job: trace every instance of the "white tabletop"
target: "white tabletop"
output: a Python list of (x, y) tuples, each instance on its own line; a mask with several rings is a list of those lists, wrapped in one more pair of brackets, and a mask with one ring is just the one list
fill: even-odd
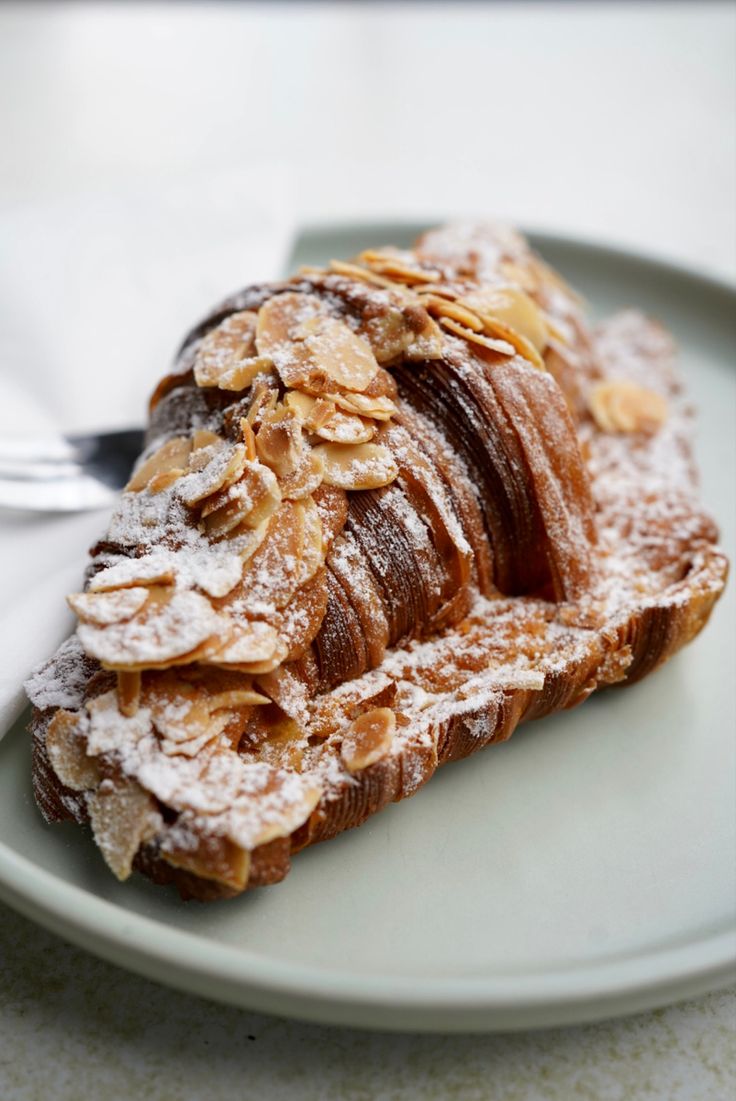
[[(588, 5), (532, 3), (479, 5), (106, 4), (0, 6), (0, 210), (16, 203), (176, 181), (213, 171), (263, 170), (265, 180), (280, 172), (290, 185), (296, 221), (487, 214), (617, 242), (732, 277), (736, 272), (736, 76), (733, 59), (736, 12), (727, 4)], [(479, 1098), (721, 1099), (736, 1082), (733, 1048), (736, 997), (723, 993), (625, 1021), (515, 1037), (390, 1037), (277, 1021), (172, 993), (75, 950), (0, 907), (0, 1095), (16, 1098), (251, 1098)]]

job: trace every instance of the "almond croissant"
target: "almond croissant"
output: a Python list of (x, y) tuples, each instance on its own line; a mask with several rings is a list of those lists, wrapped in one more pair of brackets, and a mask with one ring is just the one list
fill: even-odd
[(699, 632), (724, 586), (727, 568), (712, 520), (697, 505), (687, 421), (667, 334), (630, 311), (590, 330), (576, 295), (511, 231), (489, 226), (459, 226), (429, 232), (409, 251), (386, 248), (233, 295), (192, 331), (152, 399), (148, 443), (103, 540), (93, 548), (85, 589), (68, 599), (79, 620), (76, 634), (30, 679), (36, 799), (46, 819), (87, 821), (109, 867), (122, 880), (135, 868), (160, 883), (174, 883), (184, 897), (218, 898), (284, 878), (293, 852), (356, 825), (389, 802), (413, 794), (440, 765), (510, 736), (517, 723), (574, 705), (599, 687), (638, 681)]

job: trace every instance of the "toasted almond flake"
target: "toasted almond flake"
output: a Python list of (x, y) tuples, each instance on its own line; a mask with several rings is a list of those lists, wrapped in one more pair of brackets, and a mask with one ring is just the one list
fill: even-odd
[(243, 439), (243, 443), (246, 450), (246, 457), (249, 462), (256, 461), (257, 457), (255, 435), (249, 421), (245, 418), (240, 418), (240, 424), (241, 432)]
[(245, 889), (250, 873), (251, 857), (249, 851), (237, 845), (228, 838), (191, 833), (182, 840), (182, 829), (180, 825), (176, 831), (171, 832), (162, 840), (161, 853), (164, 860), (173, 867), (182, 869), (204, 879), (221, 883), (240, 891)]
[(407, 359), (416, 361), (441, 359), (443, 354), (443, 334), (437, 322), (432, 318), (428, 317), (427, 323), (407, 348), (405, 354)]
[(271, 700), (266, 696), (252, 688), (240, 688), (223, 691), (209, 696), (207, 701), (210, 712), (226, 709), (236, 709), (247, 706), (261, 706), (270, 704)]
[(219, 386), (222, 376), (255, 354), (256, 314), (250, 311), (243, 311), (232, 314), (207, 334), (202, 340), (197, 353), (194, 366), (195, 383), (200, 387)]
[(264, 662), (269, 661), (276, 652), (279, 640), (277, 631), (269, 624), (258, 621), (248, 622), (237, 622), (233, 620), (231, 640), (215, 651), (208, 660), (212, 663), (221, 665), (238, 664), (238, 665)]
[(488, 319), (501, 323), (525, 338), (541, 353), (548, 343), (548, 329), (542, 312), (532, 298), (520, 287), (500, 284), (495, 286), (487, 286), (473, 291), (460, 299), (461, 303), (477, 313), (483, 320)]
[(282, 405), (278, 405), (275, 409), (263, 416), (256, 438), (256, 446), (259, 459), (280, 478), (286, 478), (300, 466), (305, 448), (300, 419), (296, 412)]
[[(229, 670), (238, 671), (253, 676), (257, 676), (269, 673), (276, 669), (286, 660), (289, 650), (289, 646), (280, 639), (275, 650), (270, 658), (262, 661), (245, 662), (241, 663), (230, 662), (224, 663)], [(213, 659), (213, 664), (217, 664), (218, 662)]]
[(301, 338), (315, 369), (336, 385), (351, 391), (364, 391), (378, 371), (378, 364), (369, 342), (354, 332), (345, 322), (333, 317), (312, 318), (297, 328), (297, 334)]
[(303, 423), (307, 420), (318, 399), (312, 396), (297, 390), (288, 390), (284, 397), (284, 403), (288, 409), (292, 410), (299, 418)]
[(271, 384), (264, 377), (259, 377), (254, 383), (251, 394), (251, 398), (246, 419), (251, 428), (258, 424), (262, 415), (276, 406), (278, 399), (278, 391), (276, 386)]
[[(187, 506), (192, 507), (211, 495), (237, 481), (243, 473), (246, 461), (246, 451), (243, 444), (234, 444), (216, 449), (213, 455), (206, 455), (207, 461), (201, 468), (192, 470), (180, 480), (177, 489), (177, 495)], [(197, 455), (204, 455), (209, 449), (202, 449)]]
[(78, 627), (78, 636), (85, 651), (111, 669), (134, 669), (151, 665), (158, 665), (184, 656), (216, 633), (221, 626), (221, 621), (205, 597), (191, 590), (178, 591), (154, 590), (144, 608), (133, 619), (105, 627), (82, 623)]
[(336, 407), (333, 402), (322, 398), (317, 398), (314, 402), (310, 411), (304, 423), (306, 428), (312, 432), (318, 432), (321, 427), (327, 423), (336, 411)]
[(175, 744), (193, 741), (210, 740), (215, 731), (211, 719), (209, 701), (205, 692), (199, 687), (184, 680), (172, 670), (148, 675), (143, 693), (143, 704), (149, 708), (154, 725), (163, 738)]
[(308, 451), (304, 456), (302, 463), (298, 469), (281, 481), (280, 486), (282, 498), (286, 500), (300, 500), (314, 493), (322, 483), (324, 471), (324, 464), (322, 458), (313, 451)]
[(258, 315), (256, 330), (256, 345), (260, 356), (267, 356), (277, 361), (284, 348), (295, 340), (295, 333), (299, 326), (311, 319), (324, 315), (326, 311), (324, 303), (317, 296), (296, 292), (284, 292), (274, 296), (261, 306)]
[(156, 556), (134, 559), (125, 559), (102, 570), (93, 577), (89, 585), (89, 592), (93, 593), (144, 586), (148, 587), (173, 584), (175, 579), (173, 569), (170, 563)]
[(389, 288), (394, 285), (391, 280), (367, 268), (351, 263), (333, 259), (329, 265), (330, 270), (336, 274), (341, 275), (347, 278), (370, 284), (378, 287)]
[(660, 394), (623, 379), (598, 382), (591, 390), (588, 401), (592, 413), (598, 425), (603, 431), (611, 433), (632, 433), (636, 432), (655, 433), (667, 419), (668, 411), (666, 399)]
[(140, 701), (141, 687), (141, 673), (122, 671), (117, 673), (117, 690), (118, 708), (125, 717), (132, 717), (137, 713)]
[(291, 802), (281, 804), (283, 808), (273, 816), (272, 820), (265, 825), (257, 836), (256, 845), (262, 845), (281, 837), (287, 837), (306, 821), (318, 804), (321, 796), (321, 789), (315, 784), (305, 784), (298, 798), (293, 798)]
[(183, 476), (187, 472), (182, 468), (173, 468), (172, 470), (154, 475), (148, 484), (148, 492), (152, 494), (157, 494), (169, 488)]
[(357, 415), (335, 410), (322, 424), (313, 428), (313, 432), (320, 438), (327, 441), (348, 444), (355, 444), (366, 443), (373, 439), (377, 430), (377, 424)]
[(337, 443), (321, 444), (314, 450), (324, 461), (324, 480), (326, 484), (349, 490), (359, 490), (375, 488), (389, 484), (398, 476), (398, 467), (389, 449), (379, 444), (368, 443), (353, 445), (345, 445)]
[(366, 250), (359, 255), (358, 260), (380, 274), (390, 276), (397, 280), (411, 284), (420, 283), (434, 283), (440, 280), (440, 273), (435, 270), (427, 270), (420, 267), (413, 252), (388, 249), (382, 250)]
[(240, 392), (249, 388), (257, 376), (272, 371), (274, 366), (273, 362), (269, 357), (261, 356), (255, 356), (243, 360), (227, 369), (223, 369), (214, 382), (206, 384), (202, 383), (198, 385), (210, 385), (227, 392)]
[(341, 756), (346, 768), (352, 773), (359, 772), (385, 757), (391, 749), (396, 723), (394, 712), (390, 708), (381, 707), (370, 710), (358, 717), (351, 725), (343, 738), (341, 749)]
[(440, 317), (440, 324), (455, 334), (470, 342), (507, 356), (512, 356), (516, 353), (514, 346), (504, 340), (497, 340), (485, 335), (467, 328), (448, 317)]
[(239, 481), (226, 489), (214, 494), (203, 504), (201, 513), (207, 533), (213, 538), (223, 538), (242, 526), (255, 530), (274, 513), (281, 500), (281, 493), (276, 475), (263, 463), (246, 461)]
[(224, 445), (226, 441), (215, 432), (205, 429), (198, 429), (193, 433), (192, 440), (192, 449), (195, 451), (214, 445)]
[(103, 781), (97, 790), (88, 797), (88, 809), (95, 840), (102, 852), (105, 861), (119, 880), (124, 880), (130, 875), (133, 859), (141, 844), (156, 834), (163, 824), (154, 800), (136, 781), (121, 777), (115, 781)]
[(545, 362), (533, 344), (514, 329), (495, 319), (484, 318), (484, 330), (493, 336), (506, 341), (513, 346), (516, 352), (535, 367), (541, 370), (546, 370)]
[(346, 411), (351, 412), (380, 421), (388, 421), (397, 411), (397, 407), (391, 399), (383, 396), (373, 397), (357, 393), (344, 394), (340, 393), (326, 393), (324, 397)]
[(303, 538), (300, 560), (300, 566), (297, 582), (299, 586), (303, 585), (314, 576), (324, 563), (325, 555), (323, 540), (323, 528), (319, 511), (313, 500), (308, 497), (294, 504), (302, 510)]
[(460, 291), (456, 288), (448, 284), (439, 284), (420, 286), (416, 287), (416, 293), (420, 296), (422, 301), (424, 301), (424, 296), (428, 296), (441, 297), (450, 300), (457, 300), (460, 296)]
[(81, 713), (58, 709), (51, 720), (46, 731), (46, 749), (52, 766), (62, 784), (75, 791), (90, 790), (97, 786), (100, 774), (98, 762), (86, 754), (82, 734), (84, 717)]
[(424, 296), (423, 301), (428, 312), (439, 318), (449, 318), (475, 332), (483, 332), (483, 323), (476, 313), (472, 311), (462, 304), (462, 300), (452, 301), (442, 297), (429, 294)]
[(174, 469), (178, 470), (186, 468), (192, 446), (191, 441), (184, 437), (173, 437), (161, 446), (138, 467), (125, 488), (131, 492), (139, 492), (145, 489), (154, 476), (170, 471)]
[(68, 595), (67, 602), (71, 609), (84, 621), (103, 626), (128, 620), (142, 608), (149, 596), (149, 589), (144, 587), (133, 587), (101, 592), (88, 592)]

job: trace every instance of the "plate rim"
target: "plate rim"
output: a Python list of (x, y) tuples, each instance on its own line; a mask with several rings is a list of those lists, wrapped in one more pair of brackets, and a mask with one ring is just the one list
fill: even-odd
[[(0, 899), (55, 934), (119, 966), (182, 990), (251, 1009), (324, 1023), (391, 1030), (452, 1031), (490, 1031), (575, 1024), (652, 1008), (736, 983), (736, 926), (678, 944), (599, 962), (521, 974), (428, 978), (420, 976), (377, 976), (275, 960), (249, 948), (220, 943), (126, 909), (44, 869), (0, 840)], [(566, 248), (636, 263), (668, 276), (696, 282), (702, 288), (736, 299), (736, 284), (710, 272), (621, 245), (532, 227), (524, 230), (538, 249)], [(305, 237), (327, 233), (414, 232), (443, 220), (376, 219), (305, 223), (295, 235), (291, 254)]]

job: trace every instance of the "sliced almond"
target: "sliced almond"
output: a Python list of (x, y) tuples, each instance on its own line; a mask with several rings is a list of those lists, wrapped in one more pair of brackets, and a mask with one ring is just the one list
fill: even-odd
[(240, 480), (235, 484), (215, 494), (206, 501), (202, 509), (202, 515), (207, 533), (213, 539), (224, 538), (243, 526), (250, 529), (256, 529), (276, 511), (282, 496), (275, 474), (260, 462), (246, 462)]
[(274, 296), (261, 306), (258, 315), (255, 340), (259, 355), (277, 359), (283, 352), (284, 347), (289, 345), (296, 339), (295, 334), (298, 327), (309, 320), (326, 314), (326, 308), (322, 301), (316, 296), (298, 292), (285, 292)]
[(386, 248), (381, 250), (367, 250), (359, 255), (358, 260), (375, 272), (409, 284), (428, 283), (438, 282), (441, 278), (438, 271), (421, 269), (413, 252)]
[(236, 444), (218, 448), (212, 454), (207, 447), (194, 454), (207, 460), (200, 468), (192, 470), (180, 480), (177, 490), (177, 495), (187, 506), (192, 507), (211, 495), (237, 481), (243, 473), (246, 461), (246, 451), (244, 445)]
[(257, 621), (249, 622), (237, 622), (233, 620), (231, 639), (208, 658), (209, 663), (224, 665), (235, 664), (239, 665), (266, 662), (276, 653), (279, 640), (277, 631), (269, 624)]
[(139, 492), (146, 488), (153, 477), (173, 470), (180, 471), (186, 468), (192, 447), (191, 441), (184, 437), (173, 437), (160, 447), (137, 468), (126, 487), (126, 491)]
[(198, 429), (193, 433), (192, 440), (192, 448), (194, 451), (214, 445), (224, 445), (225, 440), (215, 432), (205, 429)]
[(257, 377), (272, 370), (274, 365), (270, 358), (262, 356), (257, 356), (243, 360), (220, 373), (215, 382), (209, 384), (199, 383), (199, 385), (216, 385), (218, 389), (228, 392), (240, 392), (249, 388)]
[(302, 586), (312, 578), (323, 565), (325, 556), (322, 523), (319, 511), (313, 500), (309, 497), (296, 503), (303, 513), (303, 542), (298, 579), (298, 585)]
[(336, 407), (333, 402), (322, 398), (317, 398), (314, 403), (310, 412), (305, 422), (307, 429), (312, 432), (318, 432), (320, 428), (325, 425), (336, 412)]
[(343, 738), (341, 749), (341, 759), (350, 773), (358, 773), (386, 756), (391, 749), (396, 723), (395, 715), (391, 709), (382, 707), (373, 709), (359, 716), (351, 725)]
[(178, 591), (152, 590), (149, 600), (137, 616), (125, 622), (103, 627), (82, 623), (78, 625), (78, 636), (85, 651), (111, 669), (135, 669), (164, 663), (186, 656), (203, 642), (217, 633), (221, 626), (221, 621), (205, 597), (191, 590)]
[(368, 443), (353, 445), (345, 445), (337, 443), (321, 444), (313, 450), (321, 457), (324, 463), (324, 480), (326, 484), (349, 490), (359, 490), (375, 488), (389, 484), (398, 476), (398, 467), (389, 449), (379, 444)]
[(459, 298), (461, 292), (455, 287), (448, 284), (439, 283), (430, 285), (420, 286), (416, 288), (416, 292), (424, 302), (424, 296), (428, 295), (445, 298), (449, 300), (455, 300)]
[(378, 364), (369, 342), (353, 331), (344, 321), (327, 316), (312, 319), (299, 327), (297, 331), (308, 353), (315, 368), (334, 384), (350, 391), (364, 391), (378, 371)]
[(221, 883), (240, 891), (245, 889), (250, 875), (251, 856), (249, 852), (226, 837), (203, 835), (193, 830), (187, 834), (178, 823), (177, 829), (166, 835), (162, 842), (161, 851), (164, 860), (173, 867), (182, 869), (200, 878)]
[(287, 658), (289, 651), (289, 646), (280, 639), (276, 648), (270, 658), (259, 662), (239, 663), (228, 663), (228, 669), (241, 672), (253, 676), (260, 676), (271, 672), (277, 669)]
[(297, 390), (288, 390), (284, 397), (284, 404), (297, 415), (302, 422), (306, 422), (318, 400), (317, 398)]
[(262, 415), (267, 411), (275, 407), (278, 400), (278, 389), (276, 384), (263, 377), (259, 377), (253, 386), (248, 411), (245, 419), (252, 429), (259, 423)]
[(417, 361), (441, 359), (443, 354), (443, 337), (441, 329), (433, 318), (428, 317), (427, 322), (421, 331), (417, 333), (413, 341), (407, 346), (405, 354), (407, 359)]
[(114, 781), (105, 780), (88, 798), (88, 809), (95, 840), (107, 864), (119, 880), (125, 880), (131, 872), (133, 859), (141, 844), (156, 834), (163, 824), (154, 799), (136, 781), (122, 777)]
[(668, 415), (667, 400), (660, 394), (629, 381), (621, 379), (601, 382), (593, 386), (588, 399), (591, 411), (598, 425), (603, 431), (613, 433), (631, 433), (638, 432), (653, 433), (665, 423)]
[(286, 395), (286, 403), (299, 417), (307, 430), (330, 442), (356, 443), (367, 442), (372, 439), (376, 431), (376, 425), (356, 415), (338, 411), (334, 401), (315, 397), (293, 391)]
[(463, 300), (453, 301), (441, 296), (426, 294), (422, 300), (428, 312), (440, 318), (449, 318), (475, 332), (483, 332), (483, 323), (476, 313), (463, 304)]
[(249, 421), (244, 417), (240, 419), (240, 427), (244, 445), (246, 450), (246, 459), (251, 462), (256, 461), (257, 457), (257, 453), (255, 435)]
[(129, 589), (140, 586), (147, 587), (174, 584), (174, 571), (168, 561), (156, 555), (152, 555), (148, 557), (125, 559), (102, 570), (93, 577), (89, 585), (89, 593), (106, 592), (122, 589)]
[(263, 416), (256, 438), (256, 446), (259, 459), (280, 478), (289, 477), (300, 465), (305, 447), (300, 419), (295, 411), (281, 405)]
[(194, 375), (196, 384), (201, 387), (219, 386), (222, 377), (256, 353), (255, 340), (256, 314), (250, 311), (242, 311), (231, 315), (207, 334), (203, 339), (198, 349), (194, 365)]
[(280, 837), (287, 837), (306, 821), (319, 802), (321, 795), (320, 789), (313, 781), (310, 785), (305, 783), (298, 794), (292, 794), (288, 799), (283, 796), (279, 799), (274, 800), (272, 804), (277, 810), (268, 815), (268, 819), (257, 836), (256, 844), (261, 845)]
[(172, 470), (154, 475), (148, 484), (148, 491), (152, 494), (157, 494), (169, 488), (177, 482), (187, 471), (182, 468), (173, 468)]
[(548, 342), (548, 330), (542, 312), (532, 298), (519, 287), (500, 284), (496, 286), (486, 286), (463, 296), (459, 302), (477, 314), (484, 320), (488, 318), (501, 323), (527, 339), (539, 353), (543, 352)]
[(82, 734), (83, 716), (77, 713), (59, 709), (52, 718), (46, 731), (46, 749), (52, 766), (62, 784), (76, 791), (89, 790), (97, 786), (100, 774), (98, 762), (86, 754)]
[(68, 595), (67, 602), (71, 609), (84, 621), (103, 626), (127, 620), (131, 618), (142, 608), (149, 596), (149, 589), (145, 587), (131, 587), (102, 592), (88, 592)]
[(326, 441), (347, 444), (355, 444), (366, 443), (373, 439), (377, 430), (376, 424), (355, 414), (336, 410), (331, 402), (329, 404), (335, 410), (320, 423), (311, 429), (315, 435)]
[(388, 421), (397, 411), (397, 407), (391, 398), (383, 396), (371, 397), (364, 394), (354, 393), (345, 394), (341, 393), (328, 393), (324, 396), (337, 406), (348, 412), (356, 413), (362, 416), (381, 421)]
[(324, 463), (321, 457), (315, 454), (313, 450), (308, 450), (303, 457), (302, 464), (291, 474), (280, 482), (282, 498), (286, 500), (300, 500), (314, 493), (322, 483), (324, 472)]
[(271, 700), (266, 696), (252, 688), (240, 688), (220, 692), (214, 695), (209, 695), (207, 703), (211, 712), (223, 709), (236, 709), (247, 706), (262, 706), (270, 704)]
[(346, 278), (384, 288), (389, 288), (393, 286), (392, 280), (375, 272), (368, 268), (351, 263), (333, 259), (330, 262), (329, 267), (331, 271)]
[(516, 353), (514, 346), (506, 341), (492, 338), (483, 333), (472, 330), (448, 317), (442, 316), (439, 323), (445, 328), (469, 342), (478, 345), (507, 356), (512, 356)]
[(199, 737), (207, 728), (210, 710), (205, 692), (196, 685), (188, 682), (172, 670), (147, 675), (143, 698), (144, 705), (150, 709), (152, 720), (161, 735), (173, 741), (184, 741)]
[(117, 688), (118, 708), (125, 717), (132, 717), (137, 713), (139, 705), (141, 692), (141, 673), (124, 671), (117, 674)]

